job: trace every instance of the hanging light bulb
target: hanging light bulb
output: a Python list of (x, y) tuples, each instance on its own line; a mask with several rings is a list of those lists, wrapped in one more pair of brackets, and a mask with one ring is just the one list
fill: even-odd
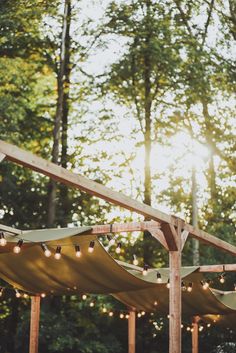
[(139, 262), (138, 261), (137, 257), (134, 253), (133, 256), (133, 265), (137, 266)]
[(157, 306), (158, 304), (158, 302), (156, 301), (154, 301), (154, 306)]
[(225, 283), (225, 276), (226, 275), (222, 274), (221, 275), (220, 274), (218, 278), (220, 283), (223, 284)]
[(191, 327), (190, 329), (189, 325), (186, 329), (187, 331), (191, 331)]
[(94, 251), (95, 242), (93, 241), (91, 241), (89, 245), (88, 252), (91, 253)]
[(124, 318), (124, 314), (122, 313), (120, 313), (120, 317), (119, 315), (120, 319), (122, 319)]
[(181, 329), (183, 329), (184, 325), (182, 323), (181, 325)]
[(139, 319), (142, 315), (140, 312), (139, 312), (137, 315)]
[(111, 317), (115, 314), (111, 311), (109, 313), (110, 318)]
[(57, 246), (56, 251), (54, 257), (54, 258), (58, 260), (61, 259), (61, 246)]
[(170, 280), (168, 279), (166, 286), (169, 290), (170, 287)]
[(23, 296), (23, 298), (27, 299), (29, 297), (27, 293), (24, 293)]
[(193, 283), (191, 282), (190, 281), (187, 287), (187, 292), (192, 292), (193, 287)]
[(129, 319), (129, 314), (126, 314), (125, 317), (127, 319)]
[(5, 288), (0, 288), (0, 297), (2, 297), (4, 289)]
[(209, 324), (208, 322), (207, 327), (210, 328), (211, 326), (210, 322)]
[(46, 293), (41, 293), (41, 298), (45, 298), (46, 297)]
[(116, 252), (118, 254), (122, 253), (121, 252), (121, 249), (122, 245), (120, 241), (117, 245)]
[(199, 326), (199, 332), (203, 331), (204, 327), (205, 326), (200, 325), (202, 326)]
[(157, 283), (160, 283), (158, 284), (162, 283), (162, 278), (160, 273), (158, 270), (157, 275)]
[(50, 251), (45, 243), (43, 243), (41, 244), (42, 250), (43, 250), (46, 257), (50, 257), (51, 255), (51, 251)]
[(202, 287), (205, 291), (206, 290), (209, 288), (211, 281), (209, 280), (205, 281), (206, 282), (202, 281), (201, 280)]
[(16, 295), (15, 293), (16, 298), (20, 298), (21, 296), (20, 292), (16, 289), (15, 290)]
[(103, 313), (107, 313), (107, 308), (105, 307), (103, 307), (102, 310)]
[(18, 241), (16, 246), (14, 246), (13, 251), (13, 252), (17, 254), (20, 253), (22, 245), (23, 245), (23, 240), (22, 239)]
[(7, 242), (5, 238), (5, 236), (3, 232), (1, 232), (0, 235), (0, 246), (4, 246), (8, 243)]
[(87, 295), (85, 294), (83, 294), (82, 297), (83, 300), (86, 300), (87, 299)]
[(92, 301), (93, 302), (90, 302), (89, 306), (92, 307), (96, 306), (94, 305), (96, 304)]
[(186, 291), (186, 286), (184, 281), (181, 282), (181, 287), (182, 291)]
[(109, 241), (108, 245), (111, 246), (115, 245), (115, 240), (111, 235), (107, 235), (108, 243)]
[(146, 264), (145, 263), (142, 273), (145, 277), (146, 276), (148, 271), (148, 265)]
[(77, 258), (81, 257), (82, 253), (81, 254), (80, 246), (79, 245), (75, 245), (75, 249), (76, 257), (79, 257)]
[(145, 311), (141, 311), (141, 315), (144, 316), (145, 315)]

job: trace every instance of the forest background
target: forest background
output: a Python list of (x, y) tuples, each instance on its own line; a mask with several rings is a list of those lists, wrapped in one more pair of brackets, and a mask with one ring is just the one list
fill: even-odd
[[(234, 244), (236, 215), (235, 202), (235, 161), (236, 147), (235, 143), (236, 19), (236, 5), (234, 0), (162, 0), (92, 1), (6, 0), (0, 3), (0, 138), (26, 149), (73, 171), (77, 172), (166, 212), (177, 215), (219, 237)], [(3, 161), (1, 165), (0, 194), (0, 211), (1, 223), (23, 229), (76, 226), (139, 220), (141, 217), (110, 205), (98, 199), (56, 183), (33, 172)], [(96, 296), (83, 300), (80, 295), (43, 299), (40, 335), (40, 352), (83, 353), (127, 352), (127, 320), (120, 320), (118, 313), (127, 309), (110, 297)], [(30, 300), (16, 298), (14, 291), (10, 291), (0, 299), (0, 353), (26, 353), (28, 348), (29, 314)], [(134, 253), (141, 264), (145, 263), (152, 267), (168, 266), (168, 257), (148, 233), (115, 235), (122, 244), (122, 253), (118, 256), (111, 245), (109, 252), (116, 258), (132, 262)], [(168, 352), (168, 318), (159, 318), (158, 313), (153, 316), (146, 315), (138, 320), (137, 353)], [(236, 332), (213, 327), (200, 333), (200, 351), (235, 353)], [(234, 262), (232, 258), (193, 241), (187, 243), (183, 256), (183, 265)], [(191, 334), (183, 329), (184, 352), (190, 352)], [(225, 285), (214, 284), (221, 289), (231, 289), (235, 280), (232, 276), (227, 276)], [(118, 314), (111, 317), (100, 313), (104, 306)], [(97, 302), (94, 308), (90, 307), (91, 300)]]

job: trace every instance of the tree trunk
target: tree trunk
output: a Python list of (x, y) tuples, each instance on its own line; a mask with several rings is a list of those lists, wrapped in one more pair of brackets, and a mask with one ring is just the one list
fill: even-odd
[[(197, 195), (197, 190), (196, 171), (195, 166), (193, 166), (192, 169), (192, 225), (196, 228), (198, 228), (198, 214)], [(193, 248), (193, 265), (197, 266), (200, 262), (199, 247), (199, 241), (194, 239), (192, 240)]]
[[(146, 24), (147, 34), (145, 44), (145, 50), (146, 50), (144, 59), (145, 71), (144, 76), (145, 91), (144, 112), (145, 116), (144, 137), (145, 151), (144, 174), (144, 203), (151, 206), (151, 168), (150, 163), (151, 147), (151, 106), (152, 102), (151, 95), (151, 66), (149, 54), (150, 40), (150, 20), (149, 22), (150, 14), (150, 7), (151, 5), (150, 0), (146, 0)], [(150, 235), (149, 232), (144, 232), (144, 245), (143, 249), (144, 253), (144, 263), (149, 265), (150, 257), (149, 250), (148, 239)], [(150, 220), (146, 218), (145, 220)]]
[[(65, 104), (66, 74), (66, 66), (69, 48), (69, 43), (66, 42), (68, 38), (69, 34), (71, 13), (71, 0), (65, 0), (64, 7), (64, 11), (62, 28), (62, 32), (60, 52), (60, 61), (58, 70), (57, 81), (57, 91), (58, 95), (57, 102), (56, 113), (54, 122), (53, 139), (52, 162), (59, 165), (59, 160), (60, 140), (61, 136), (60, 132), (63, 119), (63, 115), (66, 115), (63, 111), (65, 106), (67, 107), (67, 104)], [(47, 227), (51, 227), (55, 226), (56, 212), (56, 199), (57, 189), (56, 182), (50, 179), (49, 186), (48, 209), (48, 214)], [(66, 141), (67, 139), (67, 127), (66, 129)], [(68, 110), (67, 109), (66, 118), (68, 114)], [(65, 131), (64, 134), (65, 137)]]
[[(68, 158), (68, 124), (69, 104), (70, 82), (71, 67), (70, 62), (70, 50), (71, 40), (70, 36), (71, 16), (71, 0), (67, 1), (68, 7), (67, 20), (65, 38), (65, 68), (64, 91), (63, 100), (62, 123), (62, 128), (61, 141), (62, 145), (61, 154), (61, 165), (63, 168), (67, 168)], [(62, 227), (66, 227), (69, 221), (68, 217), (69, 211), (68, 188), (66, 185), (60, 185), (60, 195), (62, 215), (61, 217), (60, 224)]]

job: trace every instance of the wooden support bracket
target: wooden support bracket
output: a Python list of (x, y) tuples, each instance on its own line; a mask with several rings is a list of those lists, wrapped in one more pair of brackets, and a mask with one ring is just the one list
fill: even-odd
[(187, 230), (183, 230), (183, 232), (181, 234), (181, 249), (182, 251), (189, 235), (189, 232)]

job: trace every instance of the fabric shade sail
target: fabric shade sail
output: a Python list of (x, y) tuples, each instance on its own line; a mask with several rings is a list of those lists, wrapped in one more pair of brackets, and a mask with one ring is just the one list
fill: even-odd
[[(118, 262), (111, 257), (95, 235), (90, 234), (91, 227), (82, 227), (80, 228), (52, 229), (25, 231), (21, 235), (13, 236), (6, 233), (7, 245), (0, 248), (0, 277), (14, 287), (34, 295), (43, 293), (56, 295), (85, 293), (104, 294), (111, 294), (124, 304), (137, 309), (152, 312), (157, 310), (162, 315), (167, 315), (169, 311), (169, 291), (166, 285), (169, 277), (169, 269), (149, 269), (146, 277), (142, 273), (142, 269), (125, 263)], [(233, 317), (236, 313), (236, 293), (221, 292), (211, 289), (204, 290), (201, 283), (203, 275), (197, 271), (199, 267), (184, 267), (182, 271), (182, 279), (187, 287), (192, 282), (192, 292), (182, 291), (182, 300), (183, 316), (224, 315)], [(22, 239), (23, 243), (20, 253), (14, 254), (13, 249), (17, 242)], [(57, 247), (61, 247), (61, 260), (55, 260), (54, 255)], [(42, 244), (46, 244), (47, 248), (51, 251), (52, 256), (46, 257), (43, 251)], [(75, 253), (76, 245), (81, 250), (81, 256), (77, 257)], [(162, 283), (157, 283), (157, 272), (161, 275)], [(88, 248), (92, 241), (93, 251), (89, 253)]]

